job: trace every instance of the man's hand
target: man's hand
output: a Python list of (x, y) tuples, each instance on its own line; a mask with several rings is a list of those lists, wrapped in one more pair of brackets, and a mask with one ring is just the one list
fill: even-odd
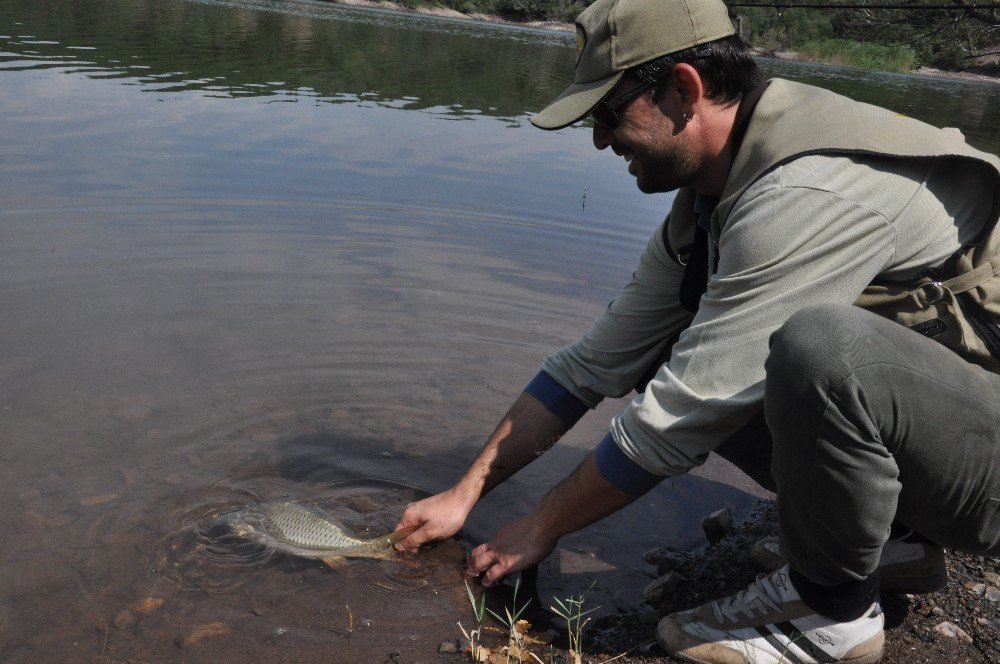
[(559, 538), (536, 527), (530, 515), (506, 525), (499, 529), (493, 540), (477, 547), (471, 553), (466, 571), (471, 576), (483, 575), (481, 581), (484, 586), (490, 586), (517, 572), (524, 570), (546, 558), (553, 550)]
[(417, 524), (418, 529), (396, 544), (399, 549), (413, 551), (426, 542), (444, 539), (453, 535), (462, 527), (474, 503), (462, 498), (456, 488), (453, 488), (419, 501), (411, 503), (407, 506), (396, 529)]

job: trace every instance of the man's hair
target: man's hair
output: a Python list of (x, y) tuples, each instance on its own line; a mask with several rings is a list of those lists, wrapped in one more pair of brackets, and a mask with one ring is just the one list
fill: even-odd
[(746, 45), (738, 35), (728, 37), (660, 57), (629, 69), (625, 75), (639, 80), (662, 85), (668, 80), (675, 65), (686, 62), (696, 69), (706, 84), (706, 98), (724, 105), (732, 105), (742, 100), (743, 96), (762, 83), (763, 78)]

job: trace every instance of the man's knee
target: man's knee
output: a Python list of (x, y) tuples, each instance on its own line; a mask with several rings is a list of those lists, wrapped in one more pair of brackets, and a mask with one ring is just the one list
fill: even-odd
[(842, 305), (818, 305), (803, 308), (792, 315), (771, 337), (770, 351), (766, 364), (765, 402), (776, 400), (785, 403), (812, 398), (825, 400), (830, 389), (839, 384), (849, 375), (857, 359), (858, 349), (865, 347), (859, 336), (864, 326), (863, 317), (870, 314), (852, 306)]

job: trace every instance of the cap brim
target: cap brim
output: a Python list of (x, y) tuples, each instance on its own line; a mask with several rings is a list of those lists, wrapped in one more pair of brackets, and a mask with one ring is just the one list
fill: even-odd
[(568, 126), (584, 118), (616, 84), (621, 78), (624, 72), (617, 72), (610, 77), (587, 83), (575, 83), (569, 86), (560, 96), (531, 119), (531, 123), (540, 129), (555, 130)]

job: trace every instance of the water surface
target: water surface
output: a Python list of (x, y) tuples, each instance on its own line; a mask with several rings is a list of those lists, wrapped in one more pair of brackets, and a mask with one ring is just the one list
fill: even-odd
[[(585, 127), (543, 134), (526, 121), (567, 84), (574, 53), (570, 35), (297, 1), (0, 0), (0, 328), (0, 515), (0, 594), (0, 659), (7, 661), (254, 661), (317, 660), (381, 662), (398, 650), (406, 661), (434, 661), (439, 643), (459, 637), (456, 620), (470, 620), (458, 569), (463, 550), (527, 508), (599, 441), (619, 404), (606, 404), (583, 421), (558, 448), (482, 502), (459, 539), (407, 561), (359, 561), (341, 575), (318, 563), (276, 556), (262, 560), (217, 542), (212, 516), (248, 500), (302, 499), (349, 511), (360, 534), (391, 528), (407, 501), (444, 488), (461, 472), (546, 354), (582, 332), (623, 282), (671, 198), (639, 194), (619, 158), (593, 150)], [(573, 536), (541, 568), (541, 591), (566, 597), (598, 581), (591, 598), (608, 610), (636, 607), (648, 573), (640, 554), (655, 545), (693, 546), (702, 542), (697, 519), (726, 504), (743, 509), (751, 498), (719, 465), (656, 489), (620, 515)], [(994, 86), (763, 61), (767, 73), (815, 82), (938, 124), (960, 126), (974, 145), (999, 150), (1000, 95)]]

